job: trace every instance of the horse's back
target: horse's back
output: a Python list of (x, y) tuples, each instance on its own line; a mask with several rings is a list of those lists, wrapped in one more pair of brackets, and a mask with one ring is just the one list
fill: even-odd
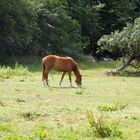
[(70, 57), (58, 57), (58, 59), (56, 59), (56, 61), (54, 65), (54, 69), (58, 70), (59, 71), (67, 71), (65, 72), (69, 71), (72, 71), (73, 69), (73, 65), (75, 65), (75, 61)]
[(45, 63), (48, 68), (52, 68), (58, 71), (72, 71), (75, 66), (77, 65), (75, 61), (70, 57), (62, 57), (54, 55), (49, 55), (47, 56), (42, 59), (43, 63)]

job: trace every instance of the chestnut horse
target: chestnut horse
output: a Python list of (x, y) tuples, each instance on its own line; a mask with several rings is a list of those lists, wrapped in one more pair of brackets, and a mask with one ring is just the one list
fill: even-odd
[(54, 55), (49, 55), (47, 56), (42, 58), (42, 80), (44, 85), (49, 85), (48, 82), (48, 75), (51, 69), (53, 69), (57, 71), (63, 72), (59, 85), (61, 86), (61, 83), (66, 73), (68, 73), (71, 86), (72, 86), (71, 75), (72, 71), (73, 71), (76, 77), (76, 80), (75, 81), (78, 86), (81, 86), (81, 81), (82, 81), (80, 73), (78, 67), (77, 63), (70, 57), (62, 57)]

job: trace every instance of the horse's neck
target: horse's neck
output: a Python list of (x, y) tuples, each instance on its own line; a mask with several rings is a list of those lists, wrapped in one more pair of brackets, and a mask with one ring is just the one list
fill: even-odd
[(77, 66), (74, 70), (74, 72), (75, 76), (79, 76), (80, 74), (78, 67)]

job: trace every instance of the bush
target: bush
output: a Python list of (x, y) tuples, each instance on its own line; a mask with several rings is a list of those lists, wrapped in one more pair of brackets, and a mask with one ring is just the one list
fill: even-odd
[(46, 135), (47, 136), (44, 128), (41, 128), (38, 132), (37, 134), (39, 138), (39, 140), (43, 140), (46, 139)]
[(30, 74), (30, 72), (29, 72), (27, 67), (23, 67), (23, 66), (18, 64), (17, 62), (15, 65), (15, 68), (13, 69), (10, 67), (4, 67), (6, 66), (0, 67), (0, 80), (7, 79), (11, 77), (12, 76), (29, 76)]
[(24, 112), (20, 114), (21, 117), (28, 121), (31, 120), (33, 120), (39, 117), (40, 115), (41, 117), (41, 115), (35, 112)]
[(109, 105), (100, 106), (98, 107), (98, 111), (116, 111), (125, 109), (128, 105), (129, 104), (121, 104), (117, 103), (113, 106), (107, 106)]
[(105, 123), (104, 119), (105, 121), (105, 119), (103, 115), (100, 115), (97, 119), (97, 121), (93, 113), (89, 111), (87, 111), (87, 116), (88, 122), (90, 126), (92, 134), (93, 134), (100, 137), (105, 137), (114, 136), (121, 137), (122, 133), (120, 130), (118, 130), (117, 126), (113, 123), (107, 124), (109, 123)]

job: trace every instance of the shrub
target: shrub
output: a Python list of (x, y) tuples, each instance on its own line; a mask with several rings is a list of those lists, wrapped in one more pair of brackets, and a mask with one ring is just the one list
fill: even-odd
[(83, 93), (83, 91), (81, 89), (80, 91), (76, 91), (76, 94), (82, 95)]
[(29, 72), (27, 67), (22, 67), (24, 66), (17, 64), (19, 63), (16, 63), (14, 69), (13, 69), (10, 67), (6, 67), (4, 66), (0, 67), (0, 80), (7, 79), (11, 77), (12, 76), (29, 76), (30, 74), (30, 72)]
[(7, 124), (0, 124), (0, 132), (4, 131), (5, 132), (12, 132), (12, 131), (13, 127), (12, 129), (11, 125)]
[(41, 128), (38, 132), (37, 134), (39, 138), (39, 140), (44, 140), (46, 137), (47, 136), (44, 128)]
[(96, 119), (93, 113), (89, 111), (87, 111), (87, 117), (89, 125), (90, 125), (91, 131), (94, 135), (101, 137), (103, 137), (116, 136), (121, 137), (122, 133), (120, 130), (118, 130), (117, 126), (113, 123), (105, 123), (105, 119), (103, 115), (102, 114)]
[(23, 112), (25, 113), (21, 113), (20, 116), (24, 118), (26, 120), (32, 120), (40, 116), (40, 114), (38, 114), (35, 112)]
[(109, 105), (99, 106), (98, 109), (100, 111), (116, 111), (125, 109), (128, 105), (129, 104), (121, 104), (117, 103), (113, 106), (107, 106)]
[(5, 106), (1, 100), (0, 101), (0, 106), (4, 107)]

